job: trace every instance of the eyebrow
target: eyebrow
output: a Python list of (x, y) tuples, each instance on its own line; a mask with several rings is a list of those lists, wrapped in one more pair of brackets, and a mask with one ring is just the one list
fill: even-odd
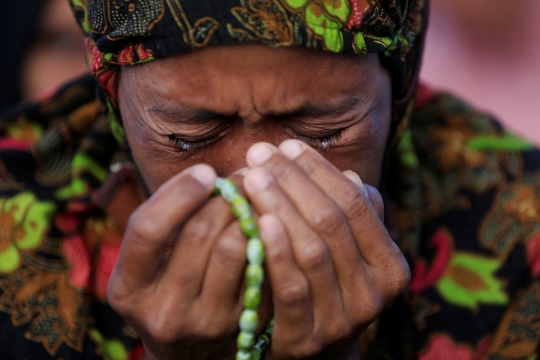
[(231, 114), (226, 115), (218, 112), (207, 109), (196, 109), (186, 108), (179, 105), (175, 105), (167, 107), (151, 107), (146, 109), (147, 112), (152, 113), (156, 113), (159, 117), (172, 122), (195, 123), (204, 123), (216, 118), (221, 117), (230, 117)]
[[(330, 100), (317, 103), (307, 103), (295, 108), (281, 112), (277, 111), (270, 111), (264, 112), (263, 116), (270, 117), (292, 117), (296, 118), (307, 117), (313, 118), (322, 117), (346, 113), (352, 110), (360, 104), (365, 103), (362, 99), (355, 97), (349, 97), (339, 100)], [(207, 122), (217, 118), (232, 118), (238, 115), (234, 113), (224, 113), (204, 108), (192, 108), (184, 107), (178, 104), (163, 107), (157, 106), (150, 107), (145, 110), (149, 113), (155, 113), (161, 118), (172, 122), (193, 123), (199, 124)]]

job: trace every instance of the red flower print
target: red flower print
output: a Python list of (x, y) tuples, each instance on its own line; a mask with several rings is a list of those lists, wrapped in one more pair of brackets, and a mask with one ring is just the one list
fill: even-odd
[(144, 360), (145, 358), (145, 353), (144, 348), (142, 345), (142, 343), (138, 343), (130, 352), (129, 355), (128, 360)]
[(139, 60), (145, 60), (151, 57), (153, 57), (153, 54), (151, 50), (145, 50), (142, 44), (139, 44), (136, 46), (136, 50), (138, 54), (139, 58)]
[(468, 346), (455, 344), (452, 339), (445, 335), (435, 335), (431, 340), (426, 351), (417, 358), (420, 360), (473, 360), (473, 351)]
[(62, 211), (63, 212), (58, 212), (55, 218), (54, 222), (57, 228), (65, 234), (73, 234), (78, 228), (80, 223), (80, 219), (78, 215), (74, 213)]
[(62, 242), (62, 248), (71, 265), (70, 277), (70, 281), (72, 285), (78, 288), (86, 288), (89, 282), (91, 266), (90, 265), (90, 254), (89, 254), (83, 239), (80, 235), (77, 235), (72, 237), (66, 238)]
[(105, 71), (98, 76), (98, 80), (101, 87), (104, 91), (108, 94), (115, 105), (118, 103), (117, 98), (117, 73), (114, 69), (110, 69)]
[(534, 277), (538, 276), (540, 273), (540, 232), (532, 237), (527, 243), (526, 248), (526, 252), (527, 264), (530, 268), (531, 275)]
[(0, 149), (19, 150), (24, 151), (30, 149), (31, 145), (28, 141), (22, 140), (14, 139), (10, 137), (5, 137), (7, 138), (0, 139)]
[(122, 65), (132, 63), (134, 60), (133, 55), (134, 49), (133, 45), (131, 45), (124, 48), (119, 52), (118, 59), (118, 63)]
[(103, 243), (101, 247), (95, 275), (95, 292), (98, 298), (102, 299), (106, 299), (107, 286), (115, 264), (119, 254), (121, 240), (122, 238), (119, 233), (107, 229), (105, 235), (108, 238)]
[(351, 8), (351, 13), (347, 21), (347, 28), (351, 29), (360, 27), (363, 20), (366, 14), (371, 8), (367, 0), (349, 0)]
[(430, 268), (428, 270), (426, 262), (422, 259), (418, 259), (413, 268), (410, 288), (412, 293), (419, 293), (435, 284), (442, 276), (450, 260), (452, 252), (452, 241), (450, 235), (445, 229), (440, 229), (434, 233), (428, 244), (430, 248), (435, 249), (436, 254)]
[(96, 45), (92, 44), (93, 59), (92, 60), (92, 71), (93, 73), (97, 73), (101, 66), (103, 58), (101, 52), (98, 50)]

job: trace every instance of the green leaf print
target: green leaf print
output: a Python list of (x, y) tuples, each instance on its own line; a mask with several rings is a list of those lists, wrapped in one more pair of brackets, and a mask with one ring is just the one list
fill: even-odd
[(442, 278), (437, 282), (436, 287), (440, 293), (449, 303), (460, 306), (466, 307), (472, 310), (476, 309), (479, 304), (502, 305), (508, 303), (508, 297), (504, 290), (504, 286), (503, 282), (494, 276), (494, 272), (498, 270), (502, 264), (500, 260), (483, 256), (466, 253), (456, 253), (451, 260)]

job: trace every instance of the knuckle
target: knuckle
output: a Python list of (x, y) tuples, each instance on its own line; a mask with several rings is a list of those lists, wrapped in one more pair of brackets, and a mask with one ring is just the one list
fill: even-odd
[(273, 351), (277, 358), (297, 359), (301, 359), (310, 358), (322, 351), (322, 346), (312, 339), (301, 341), (289, 341), (286, 346), (282, 348), (276, 347)]
[(309, 288), (306, 282), (298, 282), (283, 288), (276, 291), (275, 294), (280, 303), (287, 307), (295, 307), (304, 306), (306, 302), (309, 298)]
[(360, 190), (355, 190), (345, 197), (344, 203), (340, 204), (344, 212), (349, 219), (355, 219), (358, 223), (369, 221), (370, 217), (365, 217), (366, 213), (374, 211), (370, 203), (369, 199), (366, 199), (365, 195), (362, 194)]
[(170, 322), (155, 320), (154, 321), (148, 322), (143, 326), (146, 330), (145, 331), (155, 342), (165, 344), (171, 344), (175, 342), (179, 337), (179, 329), (175, 328), (171, 326)]
[(333, 331), (329, 339), (331, 343), (346, 339), (350, 337), (353, 332), (353, 328), (349, 322), (342, 316), (337, 318), (334, 323), (333, 327)]
[(208, 340), (213, 339), (222, 338), (229, 334), (231, 328), (234, 329), (234, 326), (232, 326), (226, 322), (210, 316), (204, 316), (198, 319), (194, 328), (194, 334), (197, 338), (206, 339)]
[(382, 298), (381, 294), (373, 292), (369, 293), (371, 294), (365, 295), (361, 304), (363, 315), (362, 314), (363, 321), (375, 319), (383, 310), (385, 306), (385, 303)]
[(113, 273), (107, 286), (106, 297), (108, 304), (121, 316), (128, 321), (134, 321), (139, 317), (138, 306), (141, 302), (141, 294), (138, 292), (130, 288), (120, 279)]
[(344, 212), (347, 213), (355, 213), (364, 209), (367, 204), (366, 198), (357, 187), (349, 189), (343, 197), (343, 200), (341, 205)]
[(217, 260), (221, 263), (228, 265), (238, 264), (246, 261), (245, 244), (241, 239), (235, 238), (230, 236), (226, 236), (218, 240), (213, 249)]
[(344, 340), (349, 338), (353, 332), (353, 328), (347, 319), (343, 316), (336, 316), (332, 319), (332, 323), (324, 328), (320, 329), (320, 333), (315, 336), (316, 341), (315, 342), (324, 346), (330, 345)]
[[(144, 333), (149, 335), (155, 342), (166, 344), (171, 344), (175, 342), (180, 338), (186, 336), (189, 329), (186, 325), (186, 316), (182, 316), (182, 311), (178, 315), (178, 308), (174, 306), (175, 302), (167, 301), (159, 308), (148, 311), (141, 314), (141, 318), (138, 322), (138, 327), (142, 328)], [(181, 319), (184, 321), (177, 321)], [(173, 316), (170, 314), (176, 314)]]
[(326, 247), (321, 243), (313, 243), (305, 247), (298, 256), (298, 261), (300, 266), (306, 269), (313, 268), (318, 268), (322, 266), (327, 263), (328, 259), (328, 253)]
[(314, 338), (310, 338), (310, 339), (306, 341), (298, 347), (298, 349), (295, 354), (296, 359), (297, 358), (304, 358), (311, 357), (316, 354), (318, 354), (322, 351), (323, 347), (322, 344), (317, 341), (316, 342)]
[(125, 318), (128, 317), (131, 312), (132, 303), (126, 295), (125, 293), (119, 290), (114, 281), (110, 281), (108, 285), (106, 296), (107, 296), (107, 300), (109, 304), (117, 313), (121, 315)]
[(209, 231), (213, 228), (214, 222), (212, 218), (204, 216), (200, 216), (194, 218), (186, 224), (182, 230), (181, 235), (182, 238), (191, 241), (196, 241), (200, 239), (205, 239), (208, 235)]
[(400, 253), (398, 258), (395, 262), (392, 267), (388, 272), (387, 276), (388, 280), (390, 296), (395, 297), (397, 296), (408, 287), (409, 283), (410, 283), (411, 273), (410, 269), (406, 261), (401, 253)]
[(386, 254), (385, 258), (378, 262), (382, 266), (378, 269), (375, 269), (373, 274), (376, 279), (381, 279), (377, 283), (379, 288), (385, 296), (391, 299), (395, 298), (409, 286), (411, 277), (411, 270), (403, 254), (397, 245), (394, 242), (393, 244)]
[(130, 216), (126, 232), (126, 235), (133, 239), (142, 244), (153, 241), (160, 232), (160, 229), (156, 222), (150, 216), (146, 216), (139, 211), (137, 211)]
[(275, 239), (263, 238), (263, 241), (265, 245), (265, 249), (267, 261), (276, 264), (282, 264), (288, 262), (290, 257), (289, 254), (289, 250), (286, 242), (282, 241), (276, 241)]
[(315, 228), (326, 233), (333, 234), (337, 230), (344, 226), (344, 220), (338, 207), (332, 204), (328, 204), (323, 206), (318, 207), (314, 212), (312, 216), (311, 225)]

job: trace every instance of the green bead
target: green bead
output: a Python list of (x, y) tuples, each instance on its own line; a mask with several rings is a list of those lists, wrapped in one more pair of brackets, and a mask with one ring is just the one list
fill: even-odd
[(259, 233), (257, 225), (255, 221), (252, 217), (246, 217), (248, 218), (241, 219), (240, 222), (240, 228), (242, 232), (246, 237), (251, 238), (255, 238), (259, 236)]
[(245, 272), (245, 282), (248, 288), (260, 288), (264, 279), (264, 271), (262, 266), (254, 265), (248, 265)]
[(221, 186), (224, 180), (223, 178), (217, 177), (216, 180), (213, 192), (213, 195), (219, 195), (221, 192)]
[(248, 241), (247, 248), (247, 257), (250, 264), (255, 265), (261, 265), (264, 261), (265, 254), (264, 245), (260, 239), (257, 238), (253, 238)]
[(238, 334), (237, 345), (238, 349), (243, 350), (248, 350), (253, 346), (255, 342), (255, 338), (254, 334), (245, 332), (240, 332), (239, 336)]
[(258, 322), (258, 316), (257, 311), (248, 309), (245, 309), (241, 315), (239, 323), (241, 331), (244, 332), (253, 332), (256, 330)]
[(260, 360), (261, 358), (261, 352), (255, 349), (253, 349), (251, 355), (251, 360)]
[(262, 295), (260, 289), (257, 287), (248, 287), (245, 292), (243, 301), (245, 309), (257, 310), (261, 302), (261, 299)]
[(220, 187), (221, 194), (226, 201), (230, 203), (232, 200), (240, 196), (241, 196), (238, 189), (233, 181), (229, 179), (224, 179)]
[(236, 356), (236, 360), (252, 360), (251, 353), (251, 352), (243, 350), (239, 350), (241, 351), (238, 351)]
[(232, 200), (231, 202), (233, 214), (234, 214), (236, 218), (240, 219), (244, 219), (250, 217), (251, 215), (250, 207), (248, 202), (245, 198), (240, 196)]

